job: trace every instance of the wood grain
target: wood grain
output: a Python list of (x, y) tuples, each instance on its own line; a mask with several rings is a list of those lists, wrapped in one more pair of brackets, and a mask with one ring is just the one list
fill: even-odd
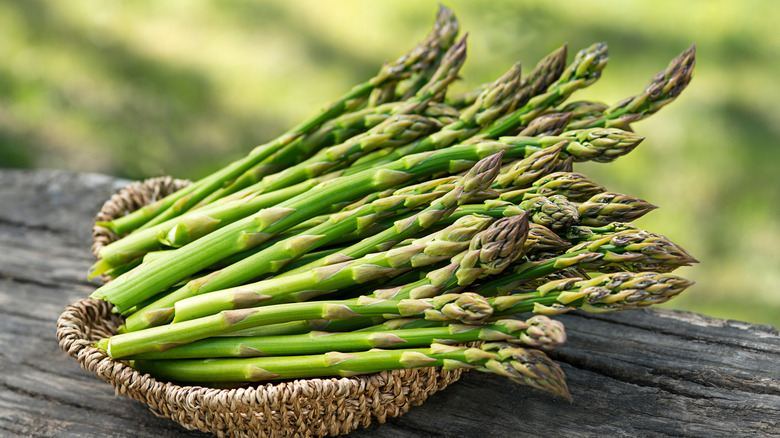
[[(355, 437), (516, 437), (532, 436), (703, 437), (780, 436), (780, 336), (774, 328), (666, 310), (648, 310), (605, 315), (568, 314), (558, 317), (565, 323), (570, 341), (553, 355), (566, 372), (574, 400), (572, 404), (488, 375), (470, 371), (463, 379), (402, 416), (349, 434)], [(166, 419), (157, 418), (141, 404), (113, 393), (111, 386), (79, 368), (78, 364), (58, 348), (54, 323), (66, 305), (88, 295), (98, 284), (86, 281), (86, 271), (92, 260), (89, 251), (91, 218), (109, 195), (128, 182), (101, 175), (46, 171), (0, 170), (0, 436), (92, 436), (127, 437), (207, 436), (187, 430)]]

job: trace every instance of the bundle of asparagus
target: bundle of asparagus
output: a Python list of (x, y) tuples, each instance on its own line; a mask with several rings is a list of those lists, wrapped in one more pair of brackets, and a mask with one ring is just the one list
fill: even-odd
[(164, 379), (206, 385), (235, 385), (277, 379), (340, 376), (416, 367), (473, 368), (569, 398), (562, 370), (545, 353), (566, 341), (563, 325), (549, 316), (568, 311), (606, 312), (639, 308), (666, 301), (693, 284), (669, 272), (697, 261), (676, 243), (628, 223), (657, 208), (644, 200), (607, 190), (573, 169), (574, 162), (610, 162), (632, 150), (643, 140), (631, 127), (675, 99), (690, 81), (694, 60), (693, 46), (677, 57), (640, 93), (609, 106), (598, 102), (566, 102), (574, 92), (597, 81), (608, 60), (606, 43), (597, 43), (578, 52), (567, 66), (565, 45), (545, 57), (525, 76), (518, 62), (493, 82), (456, 97), (446, 94), (465, 60), (466, 38), (457, 39), (458, 23), (451, 11), (441, 6), (431, 33), (407, 54), (381, 68), (379, 73), (277, 138), (252, 150), (247, 156), (150, 205), (110, 222), (98, 223), (123, 237), (102, 249), (89, 277), (103, 274), (113, 279), (91, 295), (109, 302), (127, 319), (117, 334), (96, 344), (113, 358), (127, 359), (133, 367)]

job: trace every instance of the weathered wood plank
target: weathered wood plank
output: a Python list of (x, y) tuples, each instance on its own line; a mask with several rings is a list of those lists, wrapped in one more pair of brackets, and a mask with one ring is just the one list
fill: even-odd
[[(656, 310), (606, 315), (569, 314), (560, 316), (567, 328), (569, 343), (554, 354), (566, 372), (574, 400), (572, 404), (482, 373), (469, 372), (462, 380), (401, 417), (352, 433), (354, 437), (485, 436), (705, 436), (709, 437), (780, 436), (780, 337), (776, 329), (680, 312)], [(85, 273), (92, 260), (89, 251), (91, 218), (101, 203), (124, 182), (105, 176), (48, 171), (29, 172), (0, 170), (0, 436), (207, 436), (201, 433), (188, 431), (166, 419), (156, 418), (144, 405), (114, 394), (111, 386), (79, 368), (78, 364), (57, 348), (55, 323), (64, 306), (88, 295), (97, 284), (85, 281)]]

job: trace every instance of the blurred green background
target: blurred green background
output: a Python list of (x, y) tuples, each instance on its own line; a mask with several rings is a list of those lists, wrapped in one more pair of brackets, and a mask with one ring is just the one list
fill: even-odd
[[(58, 168), (138, 179), (165, 174), (186, 178), (199, 178), (274, 136), (377, 71), (381, 63), (401, 55), (429, 31), (438, 3), (416, 0), (373, 2), (355, 0), (307, 1), (85, 1), (4, 1), (0, 1), (0, 168)], [(651, 77), (693, 42), (698, 50), (693, 82), (677, 101), (633, 128), (648, 139), (634, 152), (610, 165), (583, 165), (577, 168), (610, 189), (641, 197), (661, 207), (638, 223), (679, 243), (702, 261), (700, 265), (677, 271), (699, 284), (665, 306), (721, 317), (780, 326), (780, 144), (780, 36), (775, 18), (780, 17), (780, 1), (687, 1), (485, 1), (454, 0), (446, 2), (460, 19), (462, 31), (469, 33), (469, 56), (457, 92), (493, 79), (519, 59), (528, 70), (549, 51), (568, 41), (570, 54), (599, 40), (609, 43), (611, 60), (600, 81), (572, 98), (613, 102), (641, 91)]]

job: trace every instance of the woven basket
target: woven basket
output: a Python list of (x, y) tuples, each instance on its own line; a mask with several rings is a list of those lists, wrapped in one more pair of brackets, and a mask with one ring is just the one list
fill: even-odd
[[(406, 412), (409, 408), (420, 404), (430, 395), (444, 388), (459, 378), (463, 370), (442, 370), (438, 368), (426, 368), (414, 370), (398, 370), (348, 378), (306, 379), (232, 389), (218, 389), (196, 386), (180, 386), (137, 372), (124, 362), (111, 359), (103, 351), (93, 346), (95, 341), (113, 334), (123, 321), (122, 317), (111, 312), (111, 305), (104, 301), (87, 298), (68, 306), (58, 320), (57, 331), (60, 347), (79, 362), (82, 367), (112, 384), (117, 394), (125, 395), (145, 403), (156, 415), (169, 418), (188, 429), (210, 432), (219, 436), (256, 436), (260, 437), (341, 435), (370, 424), (374, 418), (381, 423)], [(97, 220), (110, 220), (130, 212), (185, 186), (188, 182), (165, 177), (132, 183), (107, 201), (97, 216)], [(95, 226), (93, 230), (93, 254), (118, 237), (106, 229)]]

